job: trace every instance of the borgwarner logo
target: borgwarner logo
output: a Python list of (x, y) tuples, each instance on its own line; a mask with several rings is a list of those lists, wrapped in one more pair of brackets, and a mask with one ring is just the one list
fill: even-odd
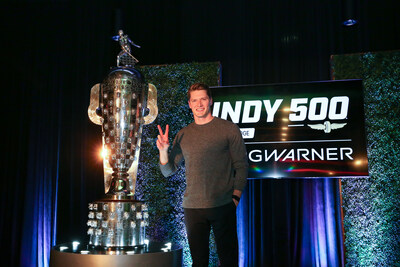
[[(349, 105), (349, 96), (335, 96), (330, 98), (326, 97), (300, 98), (292, 98), (289, 105), (285, 107), (283, 103), (285, 99), (277, 99), (273, 101), (269, 100), (260, 100), (238, 101), (232, 106), (230, 102), (214, 102), (213, 116), (219, 117), (223, 119), (228, 119), (228, 115), (233, 122), (242, 125), (248, 123), (259, 123), (262, 112), (266, 112), (266, 122), (271, 123), (275, 122), (277, 110), (282, 110), (288, 113), (288, 117), (282, 119), (287, 121), (289, 127), (309, 127), (316, 130), (322, 130), (326, 133), (331, 133), (332, 130), (344, 128), (347, 123), (336, 123), (330, 121), (347, 120)], [(255, 128), (240, 128), (244, 139), (249, 139), (254, 138), (255, 132)], [(315, 123), (303, 123), (307, 120)]]

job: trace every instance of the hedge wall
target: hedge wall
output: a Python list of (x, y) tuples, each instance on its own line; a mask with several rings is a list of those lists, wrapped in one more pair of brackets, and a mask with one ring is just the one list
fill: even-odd
[(363, 79), (364, 91), (364, 103), (366, 124), (367, 144), (370, 177), (366, 179), (342, 179), (342, 191), (344, 218), (346, 261), (346, 266), (400, 266), (400, 118), (400, 51), (356, 54), (346, 55), (336, 55), (331, 57), (332, 78), (337, 80), (346, 79)]

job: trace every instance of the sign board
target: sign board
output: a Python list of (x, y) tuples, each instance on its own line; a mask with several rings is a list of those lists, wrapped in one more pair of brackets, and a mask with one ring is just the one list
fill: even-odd
[(212, 88), (213, 100), (213, 116), (229, 120), (237, 124), (241, 130), (247, 149), (249, 164), (249, 178), (307, 178), (330, 177), (368, 177), (368, 163), (366, 151), (366, 140), (364, 122), (363, 95), (362, 80), (344, 80), (342, 81), (330, 81), (264, 85), (226, 86)]

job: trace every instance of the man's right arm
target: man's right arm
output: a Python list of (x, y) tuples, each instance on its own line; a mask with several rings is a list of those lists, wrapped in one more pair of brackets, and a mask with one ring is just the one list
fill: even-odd
[(164, 134), (161, 128), (158, 124), (159, 135), (158, 135), (156, 144), (159, 151), (160, 169), (162, 173), (165, 177), (167, 177), (173, 174), (177, 169), (176, 161), (180, 162), (182, 158), (182, 155), (180, 150), (178, 146), (174, 143), (170, 155), (168, 155), (169, 142), (168, 135), (169, 129), (169, 125), (166, 126), (166, 129)]
[(168, 162), (169, 161), (168, 156), (168, 152), (163, 150), (159, 150), (159, 154), (160, 162), (161, 165), (166, 165)]
[(181, 165), (183, 157), (181, 151), (179, 147), (179, 145), (174, 144), (172, 147), (171, 152), (168, 154), (160, 151), (160, 161), (159, 166), (162, 173), (164, 177), (167, 177), (174, 174), (177, 170), (179, 165)]

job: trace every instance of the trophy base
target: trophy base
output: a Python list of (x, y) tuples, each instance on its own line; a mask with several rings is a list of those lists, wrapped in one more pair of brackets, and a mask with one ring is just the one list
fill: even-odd
[(96, 267), (107, 267), (111, 266), (116, 267), (130, 267), (134, 266), (147, 267), (175, 267), (182, 266), (182, 248), (179, 246), (174, 244), (170, 245), (161, 243), (151, 242), (146, 246), (139, 248), (118, 248), (112, 249), (108, 248), (98, 249), (94, 249), (87, 245), (78, 244), (74, 246), (73, 243), (67, 243), (55, 246), (51, 249), (50, 258), (50, 267), (85, 267), (89, 266)]
[(134, 247), (143, 246), (145, 243), (145, 231), (148, 224), (148, 213), (146, 203), (124, 196), (123, 198), (115, 199), (114, 196), (106, 196), (108, 198), (90, 203), (89, 204), (88, 224), (89, 228), (87, 232), (89, 236), (89, 245), (93, 247)]

